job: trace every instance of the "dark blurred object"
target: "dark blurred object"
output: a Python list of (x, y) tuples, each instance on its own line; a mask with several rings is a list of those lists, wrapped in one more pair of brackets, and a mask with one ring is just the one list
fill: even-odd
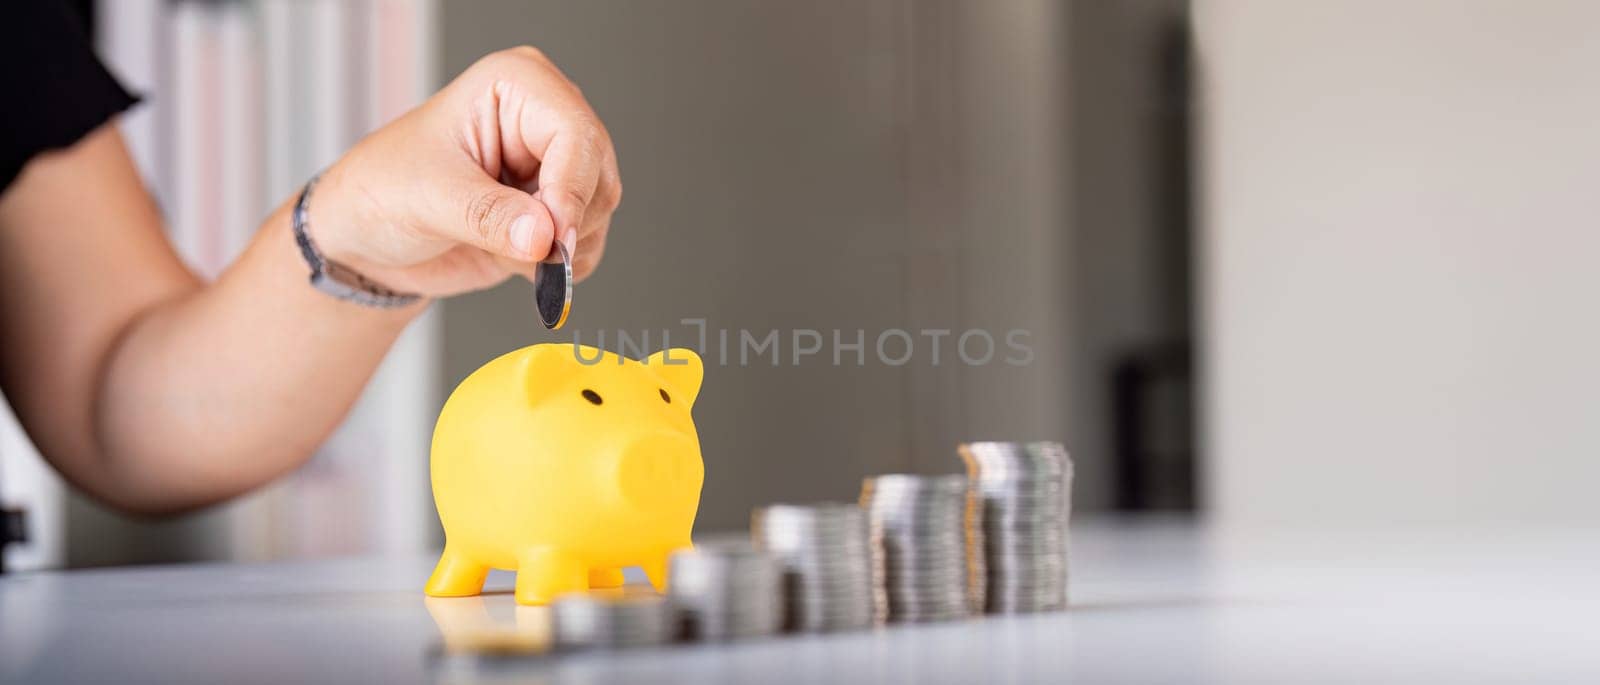
[(1075, 382), (1084, 415), (1074, 426), (1074, 450), (1104, 450), (1108, 457), (1110, 506), (1119, 510), (1191, 510), (1197, 505), (1195, 479), (1198, 458), (1191, 421), (1196, 400), (1191, 371), (1194, 308), (1191, 175), (1191, 47), (1187, 2), (1180, 0), (1128, 0), (1116, 2), (1075, 2), (1070, 4), (1072, 141), (1073, 203), (1078, 234), (1076, 274), (1078, 333), (1085, 348)]
[(1115, 507), (1121, 510), (1194, 510), (1197, 506), (1195, 479), (1195, 446), (1193, 426), (1193, 382), (1190, 344), (1186, 340), (1132, 353), (1117, 363), (1112, 375), (1111, 394), (1114, 420), (1113, 451), (1117, 472)]
[(63, 4), (68, 6), (71, 11), (79, 22), (86, 35), (93, 36), (95, 27), (95, 0), (69, 0)]
[(6, 572), (5, 555), (5, 548), (13, 543), (21, 543), (27, 541), (25, 512), (20, 510), (4, 509), (0, 511), (0, 573)]
[(1190, 161), (1189, 116), (1189, 38), (1186, 24), (1168, 24), (1160, 28), (1158, 67), (1163, 99), (1151, 121), (1150, 132), (1157, 140), (1155, 193), (1165, 199), (1154, 219), (1159, 259), (1164, 262), (1156, 272), (1155, 295), (1178, 340), (1132, 350), (1120, 358), (1112, 370), (1111, 404), (1113, 424), (1112, 448), (1117, 472), (1115, 505), (1118, 510), (1192, 511), (1199, 507), (1196, 484), (1197, 460), (1194, 425), (1195, 386), (1192, 371), (1192, 345), (1189, 340), (1192, 318)]

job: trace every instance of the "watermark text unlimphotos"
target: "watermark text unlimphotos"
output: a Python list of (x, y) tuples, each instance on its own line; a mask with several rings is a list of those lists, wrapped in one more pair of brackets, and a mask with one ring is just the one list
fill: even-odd
[[(774, 366), (830, 363), (835, 366), (878, 364), (896, 367), (918, 362), (937, 367), (944, 364), (1025, 366), (1032, 363), (1031, 331), (1013, 328), (999, 335), (978, 327), (964, 330), (891, 328), (870, 333), (864, 329), (822, 331), (810, 328), (753, 330), (748, 329), (708, 328), (706, 318), (685, 318), (679, 324), (695, 329), (692, 346), (706, 364), (747, 366), (756, 365)], [(605, 359), (602, 350), (613, 349), (622, 357), (643, 359), (656, 349), (669, 350), (673, 347), (671, 330), (660, 329), (659, 346), (652, 346), (652, 331), (642, 329), (637, 336), (619, 328), (609, 342), (605, 330), (596, 331), (591, 351), (585, 351), (582, 331), (574, 330), (574, 353), (580, 364), (595, 365)], [(670, 351), (663, 358), (663, 364), (678, 365), (689, 363), (686, 359), (672, 357)]]

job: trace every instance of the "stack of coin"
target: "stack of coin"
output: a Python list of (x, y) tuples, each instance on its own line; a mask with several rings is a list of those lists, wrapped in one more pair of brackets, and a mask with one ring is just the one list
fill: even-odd
[(1059, 443), (1047, 442), (1022, 443), (977, 442), (961, 445), (959, 450), (983, 502), (982, 522), (987, 572), (986, 605), (989, 612), (1008, 613), (1065, 609), (1067, 574), (1067, 533), (1072, 467), (1069, 455)]
[(556, 646), (561, 649), (620, 648), (663, 644), (672, 640), (676, 634), (673, 613), (667, 601), (659, 595), (647, 592), (591, 592), (565, 595), (556, 599), (551, 605)]
[(775, 505), (759, 509), (753, 514), (752, 531), (756, 546), (779, 557), (785, 570), (786, 628), (800, 631), (828, 631), (866, 628), (883, 621), (887, 607), (883, 592), (880, 536), (863, 509), (851, 502), (807, 505)]
[(777, 557), (756, 549), (748, 538), (700, 540), (692, 549), (676, 552), (669, 560), (668, 595), (679, 615), (686, 638), (705, 640), (727, 640), (771, 634), (780, 629), (783, 619), (783, 567)]
[(962, 475), (929, 476), (890, 474), (865, 479), (860, 502), (882, 533), (888, 620), (900, 622), (939, 621), (967, 616), (972, 609), (968, 572), (968, 519), (969, 479)]

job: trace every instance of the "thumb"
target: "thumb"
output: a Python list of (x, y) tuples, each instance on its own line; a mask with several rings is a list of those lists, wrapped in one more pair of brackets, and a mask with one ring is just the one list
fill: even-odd
[(489, 253), (525, 262), (538, 262), (549, 254), (555, 234), (555, 225), (549, 209), (540, 201), (527, 193), (480, 176), (460, 191), (454, 194), (456, 206), (448, 209), (440, 221), (434, 222), (435, 228), (448, 238), (477, 247)]

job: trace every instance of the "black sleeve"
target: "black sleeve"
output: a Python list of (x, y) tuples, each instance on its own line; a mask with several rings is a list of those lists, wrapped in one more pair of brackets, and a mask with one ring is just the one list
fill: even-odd
[(123, 88), (96, 57), (79, 21), (60, 0), (0, 0), (0, 91), (4, 98), (0, 111), (0, 193), (11, 184), (28, 160), (46, 150), (69, 146), (138, 101)]

